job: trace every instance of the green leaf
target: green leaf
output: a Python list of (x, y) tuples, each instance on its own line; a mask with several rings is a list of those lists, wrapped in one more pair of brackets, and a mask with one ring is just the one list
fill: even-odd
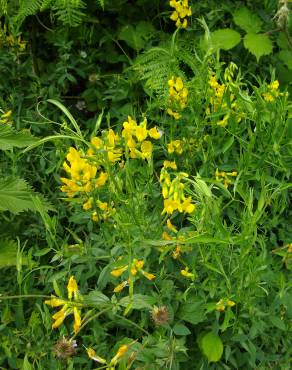
[(244, 47), (250, 51), (256, 58), (258, 62), (261, 56), (270, 54), (272, 52), (273, 48), (272, 42), (266, 34), (259, 34), (249, 33), (245, 35), (244, 40)]
[(270, 321), (273, 325), (281, 330), (286, 330), (286, 328), (285, 324), (279, 317), (275, 316), (270, 316), (269, 319)]
[(173, 332), (177, 335), (183, 336), (191, 334), (191, 332), (185, 325), (177, 323), (173, 328)]
[(241, 37), (239, 33), (237, 31), (227, 28), (225, 29), (219, 29), (211, 33), (211, 41), (212, 47), (216, 50), (220, 49), (227, 50), (228, 50), (234, 47), (241, 41)]
[(261, 19), (254, 13), (249, 10), (249, 9), (245, 7), (240, 8), (234, 12), (233, 17), (235, 23), (244, 30), (248, 33), (257, 33), (261, 31), (262, 23), (263, 23)]
[(200, 342), (201, 346), (200, 346), (204, 354), (207, 358), (209, 362), (216, 362), (220, 360), (222, 356), (223, 352), (223, 344), (221, 338), (217, 335), (212, 332), (210, 332), (203, 335)]
[[(134, 294), (133, 297), (133, 299), (131, 307), (133, 309), (141, 309), (146, 308), (151, 309), (153, 305), (156, 301), (154, 297), (149, 296), (140, 294)], [(124, 307), (127, 307), (131, 302), (130, 296), (126, 296), (119, 301), (119, 304)]]
[(28, 359), (28, 358), (27, 354), (26, 354), (23, 361), (22, 368), (20, 369), (25, 370), (33, 370), (33, 368)]
[[(17, 255), (17, 244), (15, 241), (6, 239), (0, 239), (0, 269), (6, 267), (16, 266), (18, 261), (17, 260), (18, 256)], [(28, 263), (27, 257), (24, 257), (22, 254), (21, 259), (21, 264), (23, 265)]]
[(0, 150), (9, 150), (13, 148), (13, 147), (17, 147), (20, 148), (28, 146), (36, 142), (37, 140), (36, 138), (31, 135), (28, 131), (23, 131), (17, 132), (10, 126), (1, 124), (0, 127)]
[[(0, 179), (0, 211), (9, 211), (15, 214), (17, 214), (23, 211), (28, 210), (36, 211), (36, 207), (34, 202), (34, 198), (38, 196), (23, 179), (10, 177)], [(44, 204), (46, 209), (51, 209), (50, 205), (43, 199)]]
[(129, 46), (137, 51), (141, 50), (145, 45), (149, 36), (154, 30), (154, 28), (150, 23), (141, 21), (143, 22), (139, 22), (136, 26), (130, 25), (126, 25), (121, 31), (119, 35), (119, 39), (125, 41), (128, 45)]
[(199, 300), (194, 296), (190, 296), (187, 301), (182, 304), (179, 311), (178, 316), (179, 319), (183, 320), (195, 325), (199, 323), (200, 322), (204, 321), (205, 317), (204, 302), (200, 300)]
[(101, 292), (97, 290), (95, 290), (91, 292), (86, 296), (84, 296), (84, 298), (85, 302), (91, 304), (95, 306), (98, 306), (103, 305), (109, 302), (109, 298)]
[(291, 70), (292, 70), (292, 54), (291, 50), (281, 50), (278, 55), (279, 55), (279, 59)]

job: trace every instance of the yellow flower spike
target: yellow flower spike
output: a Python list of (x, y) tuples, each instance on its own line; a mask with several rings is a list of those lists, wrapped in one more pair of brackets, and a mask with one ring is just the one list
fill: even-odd
[(172, 168), (173, 170), (177, 170), (177, 166), (175, 162), (176, 161), (169, 161), (165, 160), (163, 163), (163, 167), (166, 168)]
[(167, 225), (168, 229), (174, 232), (175, 233), (179, 232), (178, 231), (175, 227), (171, 222), (170, 219), (167, 219)]
[(73, 308), (74, 322), (74, 333), (76, 334), (79, 330), (81, 326), (81, 321), (80, 310), (76, 307)]
[(98, 206), (100, 210), (106, 211), (108, 208), (108, 203), (106, 202), (102, 202), (98, 200), (97, 203)]
[(88, 348), (87, 350), (87, 354), (89, 358), (101, 364), (106, 364), (107, 361), (99, 356), (95, 354), (97, 353), (91, 348)]
[(101, 138), (97, 137), (93, 137), (91, 140), (91, 144), (97, 149), (98, 149), (98, 150), (103, 148), (103, 142)]
[(276, 80), (272, 82), (269, 86), (270, 89), (275, 91), (278, 90), (279, 86), (279, 82), (280, 81)]
[(195, 208), (195, 205), (191, 203), (192, 199), (190, 197), (188, 198), (183, 202), (182, 207), (183, 211), (184, 211), (189, 214), (193, 212), (194, 212)]
[(78, 298), (78, 286), (76, 281), (74, 277), (75, 276), (71, 276), (70, 278), (67, 286), (68, 296), (69, 299), (72, 299), (73, 294), (74, 295), (74, 299)]
[(111, 275), (115, 277), (117, 277), (121, 276), (123, 272), (124, 272), (128, 269), (128, 265), (126, 265), (122, 267), (111, 271)]
[(52, 307), (57, 307), (65, 304), (66, 302), (65, 300), (54, 297), (53, 297), (49, 300), (45, 300), (44, 303)]
[(129, 348), (129, 346), (125, 345), (121, 345), (123, 346), (120, 346), (115, 356), (111, 359), (110, 364), (111, 365), (116, 365), (119, 360), (125, 355)]
[(117, 286), (115, 287), (113, 291), (116, 293), (118, 293), (122, 291), (128, 284), (128, 280), (124, 281)]
[(187, 277), (185, 278), (193, 279), (195, 278), (195, 274), (194, 273), (190, 273), (189, 270), (189, 269), (187, 266), (186, 268), (181, 270), (180, 272), (182, 276)]
[(143, 270), (141, 271), (144, 277), (151, 281), (152, 280), (156, 278), (157, 277), (153, 274), (147, 272)]

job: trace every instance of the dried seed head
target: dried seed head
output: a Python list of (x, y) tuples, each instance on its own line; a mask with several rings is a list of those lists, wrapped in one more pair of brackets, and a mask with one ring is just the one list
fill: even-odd
[(66, 359), (75, 355), (77, 345), (75, 340), (69, 340), (64, 337), (60, 339), (59, 339), (57, 343), (55, 345), (54, 344), (53, 351), (59, 359)]
[(164, 325), (168, 323), (169, 321), (169, 313), (167, 307), (163, 306), (158, 306), (160, 307), (154, 306), (151, 312), (151, 316), (155, 324), (158, 326)]

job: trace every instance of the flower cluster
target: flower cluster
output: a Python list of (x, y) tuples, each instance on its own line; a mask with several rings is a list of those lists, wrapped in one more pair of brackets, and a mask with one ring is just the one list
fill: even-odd
[(188, 3), (188, 0), (171, 0), (170, 2), (170, 6), (175, 9), (172, 14), (171, 13), (170, 19), (176, 22), (176, 27), (179, 28), (186, 28), (188, 24), (187, 18), (186, 17), (192, 16), (192, 12), (191, 8)]
[(216, 310), (221, 312), (224, 311), (225, 311), (226, 307), (233, 307), (237, 304), (233, 301), (228, 299), (220, 299), (216, 304)]
[(184, 85), (183, 81), (180, 77), (174, 78), (176, 77), (172, 77), (168, 82), (169, 90), (170, 101), (170, 105), (174, 108), (174, 110), (170, 108), (167, 109), (167, 113), (172, 116), (176, 119), (180, 119), (181, 115), (177, 111), (181, 111), (186, 108), (188, 99), (188, 90)]
[(20, 51), (24, 51), (26, 48), (26, 42), (22, 40), (20, 36), (16, 37), (10, 34), (11, 35), (7, 35), (7, 32), (5, 28), (4, 29), (0, 29), (0, 47), (4, 46), (9, 47), (15, 47), (19, 48)]
[(134, 259), (133, 260), (130, 266), (128, 265), (130, 264), (123, 265), (111, 271), (111, 275), (115, 277), (120, 277), (125, 271), (129, 271), (129, 275), (130, 275), (129, 279), (125, 280), (117, 286), (114, 289), (115, 294), (116, 293), (120, 292), (134, 280), (139, 274), (143, 276), (147, 279), (151, 281), (151, 280), (155, 279), (155, 275), (152, 274), (143, 270), (144, 264), (144, 260), (140, 260)]
[(279, 84), (278, 80), (275, 80), (269, 84), (267, 88), (269, 90), (261, 95), (263, 96), (263, 97), (266, 102), (273, 102), (278, 96), (282, 96), (285, 94), (280, 92), (279, 91)]
[[(210, 91), (210, 96), (209, 105), (206, 110), (206, 114), (208, 115), (219, 112), (223, 114), (223, 118), (217, 122), (217, 126), (226, 127), (231, 116), (231, 115), (236, 116), (236, 121), (240, 122), (242, 117), (237, 111), (236, 113), (237, 107), (237, 103), (236, 103), (234, 94), (230, 93), (227, 84), (220, 84), (217, 80), (215, 76), (211, 75), (209, 81)], [(227, 103), (226, 95), (229, 94), (228, 98), (229, 102)]]
[(229, 184), (231, 184), (232, 183), (229, 177), (235, 177), (237, 176), (237, 172), (236, 171), (230, 172), (221, 171), (221, 173), (217, 168), (215, 172), (216, 181), (221, 182), (223, 181), (224, 185), (224, 187), (228, 188)]
[(7, 124), (11, 123), (12, 111), (13, 110), (10, 110), (0, 115), (0, 124)]
[(92, 156), (94, 155), (99, 159), (100, 164), (109, 163), (113, 164), (121, 159), (123, 152), (121, 146), (121, 140), (120, 136), (111, 129), (107, 131), (103, 132), (102, 137), (93, 137), (91, 140), (92, 147), (87, 152), (88, 156)]
[(161, 138), (162, 134), (156, 127), (154, 127), (148, 130), (147, 127), (147, 122), (146, 118), (138, 125), (134, 119), (129, 116), (127, 122), (126, 120), (123, 124), (122, 136), (125, 140), (125, 145), (126, 149), (129, 153), (130, 158), (140, 158), (149, 160), (152, 155), (153, 146), (151, 141), (146, 139), (148, 137), (157, 140)]
[(94, 349), (90, 348), (87, 349), (87, 353), (89, 358), (96, 362), (97, 362), (101, 364), (105, 364), (106, 365), (106, 369), (110, 370), (114, 370), (114, 368), (117, 364), (121, 358), (123, 358), (128, 351), (129, 349), (129, 345), (123, 345), (121, 346), (120, 346), (116, 354), (115, 355), (109, 362), (105, 359), (97, 355)]
[(179, 154), (179, 155), (183, 153), (183, 150), (182, 141), (178, 139), (177, 140), (173, 140), (167, 144), (167, 149), (169, 154), (171, 154), (175, 153)]
[(179, 213), (185, 212), (190, 214), (195, 210), (195, 206), (192, 202), (192, 197), (186, 197), (184, 193), (185, 184), (182, 181), (183, 179), (188, 177), (188, 174), (183, 172), (179, 172), (174, 179), (171, 179), (171, 176), (165, 168), (162, 168), (160, 175), (160, 182), (162, 189), (162, 193), (164, 200), (164, 208), (162, 214), (166, 213), (170, 215), (176, 211), (181, 212)]
[[(81, 324), (81, 318), (80, 313), (82, 304), (78, 302), (80, 299), (80, 295), (78, 291), (78, 286), (75, 277), (71, 276), (68, 283), (67, 288), (68, 296), (68, 300), (61, 299), (53, 296), (51, 299), (45, 301), (44, 303), (52, 307), (56, 307), (63, 306), (59, 311), (55, 313), (52, 317), (55, 320), (52, 326), (53, 329), (58, 328), (63, 322), (67, 316), (73, 313), (74, 317), (74, 333), (77, 333), (79, 331)], [(73, 302), (72, 300), (73, 297)]]

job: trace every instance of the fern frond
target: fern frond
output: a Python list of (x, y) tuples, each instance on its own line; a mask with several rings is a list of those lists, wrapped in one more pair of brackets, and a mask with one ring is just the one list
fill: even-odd
[[(8, 177), (0, 179), (0, 211), (9, 211), (15, 214), (17, 214), (23, 211), (28, 210), (36, 211), (36, 207), (33, 198), (37, 196), (25, 180), (19, 178), (11, 177)], [(42, 201), (46, 205), (46, 209), (52, 209), (52, 208), (43, 197)]]
[(35, 14), (39, 11), (42, 4), (43, 0), (22, 0), (20, 3), (20, 7), (15, 17), (14, 23), (19, 27), (24, 20), (27, 16)]
[(40, 8), (40, 11), (43, 11), (49, 9), (54, 2), (56, 0), (43, 0), (42, 4)]
[(97, 0), (97, 2), (104, 11), (105, 5), (105, 0)]
[(0, 150), (8, 150), (14, 148), (12, 147), (16, 147), (20, 148), (28, 146), (32, 144), (36, 141), (36, 138), (31, 135), (28, 131), (24, 131), (16, 132), (11, 126), (5, 125), (1, 124), (3, 125), (0, 125)]
[(82, 11), (85, 7), (85, 3), (81, 0), (56, 0), (55, 4), (54, 9), (59, 20), (63, 22), (63, 23), (72, 27), (78, 26), (81, 22), (83, 17), (84, 17), (84, 13)]
[(156, 47), (158, 48), (153, 48), (138, 57), (133, 67), (135, 71), (139, 74), (140, 79), (145, 81), (147, 87), (148, 87), (158, 94), (160, 94), (164, 92), (167, 85), (167, 81), (171, 76), (179, 73), (179, 64), (177, 58), (171, 54), (170, 50), (164, 48)]

